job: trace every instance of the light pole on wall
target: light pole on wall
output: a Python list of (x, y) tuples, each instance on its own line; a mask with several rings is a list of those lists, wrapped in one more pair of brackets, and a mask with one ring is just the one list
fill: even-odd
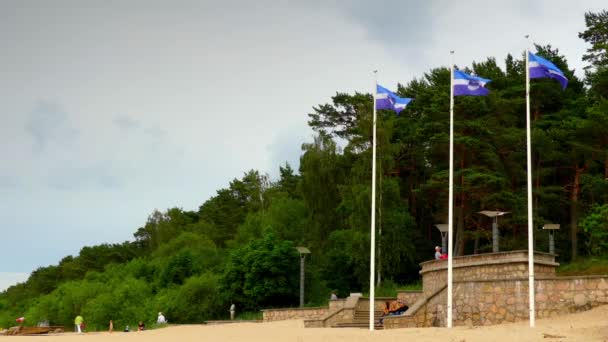
[(492, 251), (495, 252), (499, 252), (499, 237), (500, 237), (498, 228), (497, 219), (500, 216), (502, 216), (509, 213), (510, 212), (492, 211), (482, 211), (478, 213), (486, 216), (489, 217), (493, 218), (492, 229)]
[(449, 227), (449, 225), (447, 224), (435, 224), (435, 227), (440, 231), (442, 240), (442, 252), (444, 253), (448, 253), (447, 248), (447, 238)]
[(299, 246), (300, 247), (295, 247), (298, 252), (300, 256), (300, 307), (304, 307), (304, 291), (305, 269), (305, 259), (306, 255), (311, 253), (309, 249), (308, 248)]
[(551, 254), (555, 254), (555, 250), (554, 233), (555, 231), (560, 229), (560, 224), (546, 224), (541, 228), (544, 230), (549, 230), (549, 253)]

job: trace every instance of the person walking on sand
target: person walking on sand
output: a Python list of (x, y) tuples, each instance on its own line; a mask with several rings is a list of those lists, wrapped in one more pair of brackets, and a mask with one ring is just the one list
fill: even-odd
[(80, 334), (81, 332), (82, 334), (82, 325), (84, 322), (84, 320), (82, 316), (81, 315), (77, 315), (74, 321), (75, 327), (75, 331)]
[(112, 333), (113, 331), (113, 320), (110, 320), (109, 323), (109, 333)]
[(233, 302), (230, 307), (230, 320), (234, 320), (235, 316), (235, 305)]

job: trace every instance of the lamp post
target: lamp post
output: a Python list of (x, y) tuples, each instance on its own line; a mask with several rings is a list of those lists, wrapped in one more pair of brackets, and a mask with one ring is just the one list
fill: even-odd
[(555, 254), (555, 250), (554, 233), (555, 231), (560, 229), (560, 224), (546, 224), (541, 228), (544, 230), (549, 230), (549, 253), (551, 254)]
[(440, 231), (442, 240), (442, 249), (443, 253), (448, 253), (447, 250), (447, 238), (449, 227), (449, 225), (447, 224), (435, 224), (435, 227)]
[(482, 211), (478, 213), (486, 216), (489, 217), (493, 218), (492, 229), (492, 240), (493, 242), (492, 247), (493, 245), (492, 250), (494, 252), (499, 252), (499, 232), (498, 228), (497, 219), (500, 216), (502, 216), (509, 213), (510, 212), (492, 211)]
[(306, 255), (311, 253), (309, 249), (305, 247), (299, 247), (301, 246), (297, 247), (296, 248), (300, 256), (300, 307), (304, 307), (304, 289), (305, 271), (304, 273), (305, 267), (305, 257)]

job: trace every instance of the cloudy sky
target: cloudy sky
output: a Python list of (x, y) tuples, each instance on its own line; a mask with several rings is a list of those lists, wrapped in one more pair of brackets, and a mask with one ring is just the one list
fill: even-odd
[(2, 159), (0, 171), (0, 289), (25, 278), (32, 269), (54, 263), (85, 245), (128, 240), (152, 210), (177, 206), (192, 211), (232, 179), (253, 168), (276, 176), (278, 165), (287, 161), (297, 167), (301, 143), (313, 137), (305, 122), (313, 105), (326, 102), (337, 91), (369, 91), (373, 83), (371, 71), (379, 68), (379, 82), (390, 88), (420, 76), (431, 67), (449, 64), (449, 50), (456, 50), (455, 63), (463, 66), (492, 55), (502, 62), (507, 53), (521, 54), (526, 45), (523, 35), (529, 32), (536, 42), (556, 45), (580, 74), (585, 43), (576, 37), (584, 28), (584, 11), (601, 9), (605, 1), (323, 1), (319, 0), (285, 1), (41, 1), (5, 0), (0, 2), (0, 148)]

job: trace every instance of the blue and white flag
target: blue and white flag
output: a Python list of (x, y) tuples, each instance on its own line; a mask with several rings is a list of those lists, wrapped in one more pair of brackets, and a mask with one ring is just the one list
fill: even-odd
[(557, 80), (561, 85), (564, 90), (567, 85), (568, 81), (563, 72), (558, 68), (551, 62), (541, 57), (529, 52), (529, 72), (530, 78), (552, 78)]
[(488, 96), (489, 90), (484, 86), (488, 83), (492, 81), (491, 80), (467, 74), (463, 72), (458, 70), (454, 70), (454, 96)]
[(376, 99), (376, 109), (383, 109), (394, 110), (398, 114), (413, 100), (410, 98), (402, 98), (398, 96), (394, 93), (387, 89), (377, 84)]

